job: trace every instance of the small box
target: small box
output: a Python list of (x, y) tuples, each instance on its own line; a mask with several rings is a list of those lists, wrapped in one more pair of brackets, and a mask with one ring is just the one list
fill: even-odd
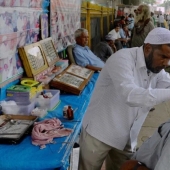
[(25, 103), (21, 102), (16, 102), (17, 105), (2, 105), (2, 110), (3, 114), (19, 115), (30, 115), (32, 111), (35, 107), (35, 101), (31, 102), (23, 102)]
[(19, 92), (7, 92), (6, 99), (8, 100), (12, 100), (16, 102), (21, 102), (22, 103), (23, 102), (28, 103), (34, 101), (38, 94), (30, 95), (29, 93)]
[(10, 100), (14, 100), (16, 102), (28, 102), (33, 101), (34, 98), (35, 100), (36, 95), (36, 91), (32, 90), (32, 88), (27, 86), (19, 85), (14, 85), (7, 89), (7, 99)]
[(57, 67), (61, 67), (63, 70), (67, 68), (69, 64), (68, 65), (68, 60), (60, 60), (56, 62), (55, 65)]
[(23, 100), (26, 104), (27, 103), (34, 101), (36, 97), (36, 94), (34, 97), (30, 97), (30, 95), (26, 95), (25, 93), (25, 96), (22, 92), (22, 94), (19, 92), (15, 92), (13, 93), (12, 91), (11, 93), (7, 93), (7, 98), (6, 99), (8, 100), (12, 100), (16, 102), (20, 102), (19, 103), (21, 102), (22, 104)]
[(7, 89), (8, 91), (17, 92), (25, 92), (26, 94), (26, 92), (29, 93), (30, 93), (31, 89), (31, 87), (20, 85), (14, 85)]
[(53, 90), (49, 89), (51, 90), (42, 90), (46, 93), (52, 92), (50, 93), (54, 96), (51, 98), (46, 98), (42, 99), (37, 97), (36, 100), (36, 106), (41, 108), (42, 109), (52, 110), (57, 104), (59, 101), (60, 90)]

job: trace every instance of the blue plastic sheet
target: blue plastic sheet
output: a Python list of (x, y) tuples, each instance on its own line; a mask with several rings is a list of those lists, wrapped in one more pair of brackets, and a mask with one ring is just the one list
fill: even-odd
[[(0, 169), (5, 170), (52, 170), (57, 168), (61, 170), (65, 170), (69, 166), (68, 162), (71, 151), (80, 131), (83, 117), (89, 103), (96, 81), (98, 77), (98, 73), (95, 73), (83, 91), (81, 95), (77, 96), (72, 94), (63, 94), (59, 97), (61, 101), (59, 105), (55, 110), (48, 113), (44, 119), (52, 118), (55, 117), (60, 119), (66, 128), (70, 128), (73, 129), (73, 133), (66, 137), (58, 138), (54, 138), (55, 144), (47, 144), (45, 149), (41, 149), (37, 146), (31, 145), (31, 137), (27, 136), (20, 144), (16, 145), (12, 145), (0, 144), (0, 156), (1, 154), (0, 163)], [(65, 105), (71, 105), (74, 110), (75, 108), (74, 120), (68, 120), (63, 118), (63, 114), (62, 110)]]
[(4, 100), (6, 97), (6, 92), (7, 88), (11, 87), (11, 86), (19, 83), (19, 80), (16, 80), (12, 82), (1, 88), (0, 89), (0, 101)]

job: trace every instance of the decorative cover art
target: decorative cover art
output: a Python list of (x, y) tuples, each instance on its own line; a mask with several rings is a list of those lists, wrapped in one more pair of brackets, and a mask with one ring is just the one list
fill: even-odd
[(66, 84), (74, 87), (79, 88), (84, 81), (84, 79), (80, 78), (70, 74), (65, 73), (65, 74), (62, 75), (62, 76), (54, 78), (54, 82), (56, 79), (58, 81)]
[(52, 65), (54, 65), (59, 59), (58, 53), (57, 52), (55, 48), (54, 47), (53, 42), (51, 37), (46, 39), (45, 39), (41, 41), (40, 42), (41, 46), (43, 50), (49, 66)]
[(67, 72), (75, 75), (86, 79), (89, 78), (90, 74), (91, 76), (92, 71), (89, 69), (84, 68), (77, 65), (71, 65), (67, 70)]

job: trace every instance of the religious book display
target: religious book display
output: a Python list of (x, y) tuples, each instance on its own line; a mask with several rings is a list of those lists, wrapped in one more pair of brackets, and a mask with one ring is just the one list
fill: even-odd
[(77, 65), (71, 64), (67, 69), (57, 76), (50, 82), (50, 86), (54, 88), (55, 88), (68, 92), (79, 95), (87, 84), (90, 79), (92, 76), (94, 72), (94, 71), (91, 70), (83, 67), (81, 67)]
[(22, 47), (18, 49), (19, 51), (20, 56), (23, 62), (23, 63), (27, 77), (31, 78), (37, 81), (41, 82), (45, 84), (48, 84), (55, 76), (61, 72), (64, 68), (58, 67), (56, 65), (57, 62), (61, 60), (60, 59), (56, 50), (54, 47), (53, 42), (51, 38), (47, 38), (47, 39), (42, 40), (39, 42), (35, 43)]
[(34, 77), (43, 71), (47, 69), (48, 69), (48, 65), (44, 54), (41, 46), (38, 42), (33, 44), (32, 44), (19, 48), (19, 53), (23, 63), (25, 70), (27, 76), (30, 77)]
[(51, 67), (49, 66), (54, 66), (54, 62), (55, 64), (58, 60), (59, 62), (59, 57), (57, 51), (55, 50), (53, 42), (51, 36), (50, 38), (46, 38), (46, 39), (40, 41), (41, 46), (43, 50), (45, 56), (47, 60), (48, 66)]

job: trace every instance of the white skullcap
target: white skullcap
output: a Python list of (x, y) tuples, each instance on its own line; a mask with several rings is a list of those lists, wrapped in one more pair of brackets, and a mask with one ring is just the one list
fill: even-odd
[(105, 36), (105, 40), (109, 40), (114, 41), (115, 39), (112, 34), (109, 34)]
[(168, 44), (170, 44), (170, 32), (169, 30), (165, 28), (164, 28), (159, 27), (155, 28), (151, 31), (149, 33), (145, 39), (144, 43), (146, 44), (147, 43), (155, 45)]

